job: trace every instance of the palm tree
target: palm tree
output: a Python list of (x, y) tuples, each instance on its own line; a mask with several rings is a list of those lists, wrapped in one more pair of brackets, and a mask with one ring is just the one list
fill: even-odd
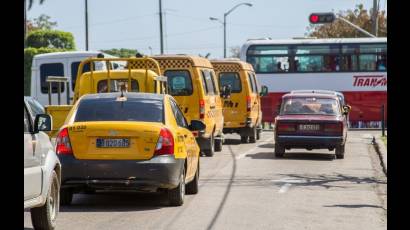
[[(29, 0), (28, 9), (30, 10), (34, 2), (34, 0)], [(42, 3), (46, 0), (39, 0), (39, 3), (42, 4), (44, 4)]]

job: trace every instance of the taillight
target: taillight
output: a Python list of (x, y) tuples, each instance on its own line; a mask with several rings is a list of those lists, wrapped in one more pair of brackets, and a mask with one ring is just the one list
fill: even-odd
[(202, 99), (199, 100), (199, 105), (200, 119), (204, 119), (205, 115), (205, 101)]
[(57, 154), (66, 155), (73, 155), (72, 148), (69, 137), (68, 130), (69, 129), (65, 128), (61, 130), (57, 136), (56, 141), (56, 152)]
[(324, 127), (324, 132), (333, 133), (342, 133), (342, 129), (343, 129), (342, 123), (332, 123), (330, 124), (325, 124)]
[(251, 111), (251, 97), (250, 96), (246, 96), (246, 104), (247, 112)]
[(276, 132), (292, 132), (296, 131), (296, 125), (294, 124), (279, 123), (276, 130), (278, 131)]
[(168, 129), (164, 128), (162, 128), (160, 132), (158, 141), (157, 142), (154, 155), (170, 155), (174, 154), (174, 141), (172, 133)]

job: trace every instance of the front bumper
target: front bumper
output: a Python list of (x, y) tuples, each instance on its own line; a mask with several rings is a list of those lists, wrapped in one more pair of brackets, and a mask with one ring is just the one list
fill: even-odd
[(335, 148), (335, 147), (344, 143), (344, 138), (341, 136), (300, 136), (282, 135), (278, 135), (275, 139), (275, 143), (277, 143), (280, 145), (284, 146), (286, 148), (309, 148), (313, 149), (326, 148)]
[(148, 160), (80, 160), (76, 159), (72, 156), (68, 156), (60, 155), (59, 157), (62, 164), (62, 180), (61, 187), (66, 188), (70, 187), (79, 189), (83, 188), (104, 189), (115, 189), (155, 191), (159, 188), (174, 188), (178, 186), (180, 178), (180, 173), (184, 166), (184, 159), (175, 159), (173, 155), (156, 156)]

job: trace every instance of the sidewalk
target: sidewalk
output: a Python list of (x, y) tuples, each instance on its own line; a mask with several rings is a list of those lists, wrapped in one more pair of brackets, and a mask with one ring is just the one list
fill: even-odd
[[(378, 146), (378, 151), (381, 156), (382, 165), (386, 172), (387, 175), (387, 146), (386, 146), (381, 138), (381, 134), (376, 134), (378, 135), (374, 135), (375, 140), (377, 147), (375, 145), (376, 149)], [(377, 149), (376, 150), (377, 152)]]

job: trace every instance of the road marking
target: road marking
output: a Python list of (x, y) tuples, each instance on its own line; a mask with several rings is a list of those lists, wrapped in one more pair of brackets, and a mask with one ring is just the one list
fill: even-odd
[(256, 146), (241, 154), (235, 157), (238, 160), (243, 158), (248, 154), (249, 154), (255, 150), (260, 146), (263, 144), (271, 142), (273, 139), (273, 137), (271, 137), (264, 141), (259, 143), (260, 144)]
[(277, 192), (280, 193), (284, 193), (288, 191), (292, 184), (288, 183), (287, 183), (282, 186), (281, 187), (279, 191)]

